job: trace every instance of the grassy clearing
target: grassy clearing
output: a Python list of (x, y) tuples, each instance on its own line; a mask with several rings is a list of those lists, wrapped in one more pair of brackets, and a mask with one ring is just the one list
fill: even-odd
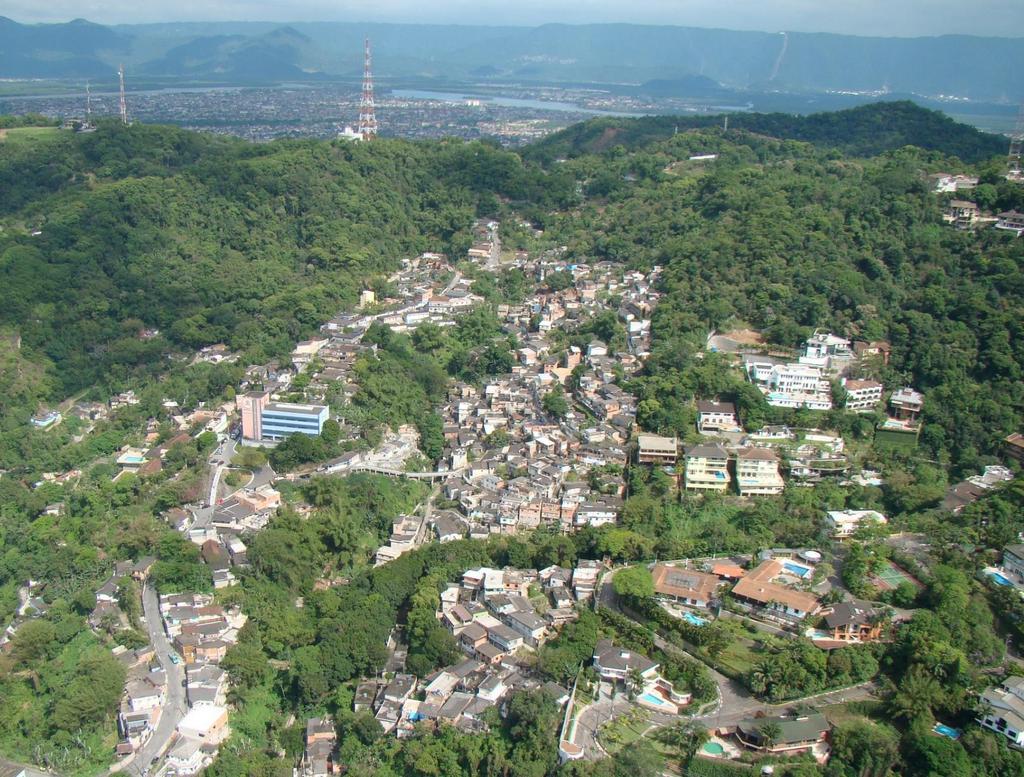
[(613, 755), (641, 738), (650, 726), (647, 713), (639, 708), (635, 708), (622, 716), (613, 720), (601, 728), (599, 734), (600, 743), (609, 753)]
[(35, 142), (41, 140), (52, 139), (60, 130), (55, 127), (17, 127), (19, 128), (0, 129), (0, 143), (7, 143), (11, 144)]
[(866, 701), (844, 702), (821, 707), (820, 710), (834, 726), (844, 725), (849, 723), (858, 721), (874, 723), (876, 718), (882, 715), (884, 705), (882, 701), (868, 700)]

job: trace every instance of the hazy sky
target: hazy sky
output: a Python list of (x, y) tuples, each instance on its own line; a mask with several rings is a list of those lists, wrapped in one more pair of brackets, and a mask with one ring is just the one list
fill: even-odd
[(413, 0), (45, 0), (0, 0), (0, 13), (21, 22), (63, 21), (79, 17), (106, 24), (143, 22), (232, 20), (267, 21), (359, 21), (537, 25), (547, 23), (623, 22), (774, 31), (819, 31), (866, 35), (900, 36), (956, 33), (1024, 37), (1024, 0)]

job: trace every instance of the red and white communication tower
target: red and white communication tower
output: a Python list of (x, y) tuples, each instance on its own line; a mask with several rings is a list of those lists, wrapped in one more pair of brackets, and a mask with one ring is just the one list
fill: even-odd
[(377, 135), (378, 125), (375, 113), (374, 90), (371, 63), (371, 55), (370, 42), (368, 37), (365, 42), (364, 73), (358, 125), (357, 129), (363, 140), (371, 140)]
[(1014, 129), (1010, 137), (1010, 144), (1008, 156), (1008, 171), (1006, 177), (1009, 181), (1024, 182), (1024, 168), (1022, 168), (1022, 148), (1024, 148), (1024, 104), (1022, 102)]
[(124, 65), (120, 63), (118, 72), (119, 78), (119, 103), (120, 117), (123, 124), (128, 125), (128, 116), (125, 92), (124, 71)]

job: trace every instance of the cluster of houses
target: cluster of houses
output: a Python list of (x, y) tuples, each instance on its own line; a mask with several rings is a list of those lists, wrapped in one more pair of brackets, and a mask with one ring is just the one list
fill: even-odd
[[(1024, 231), (1024, 213), (1014, 210), (1002, 212), (994, 216), (984, 213), (976, 202), (955, 197), (944, 204), (943, 212), (943, 222), (962, 230), (969, 230), (993, 224), (997, 229), (1013, 232), (1018, 238)], [(945, 172), (939, 172), (929, 176), (933, 192), (940, 194), (956, 194), (974, 189), (978, 186), (979, 177)], [(1019, 178), (1019, 171), (1014, 170), (1006, 177), (1013, 181), (1015, 175)]]
[(748, 377), (764, 394), (769, 405), (778, 407), (829, 410), (833, 408), (832, 379), (843, 378), (847, 395), (846, 408), (857, 411), (873, 410), (881, 402), (883, 386), (876, 381), (848, 378), (849, 373), (857, 371), (870, 361), (880, 359), (883, 364), (888, 362), (891, 346), (883, 341), (852, 341), (827, 332), (816, 331), (805, 343), (803, 353), (796, 362), (758, 353), (745, 353), (742, 357), (744, 369)]
[(264, 528), (281, 504), (281, 494), (267, 483), (256, 488), (244, 488), (218, 503), (213, 509), (212, 516), (201, 524), (195, 521), (191, 513), (179, 508), (169, 511), (166, 516), (173, 526), (184, 534), (194, 543), (199, 546), (202, 559), (210, 568), (215, 588), (225, 588), (237, 582), (234, 570), (249, 566), (246, 544), (241, 535), (248, 533), (255, 533)]
[(996, 229), (1013, 233), (1015, 237), (1019, 237), (1024, 231), (1024, 214), (1016, 210), (1011, 210), (998, 213), (994, 216), (985, 212), (973, 201), (953, 199), (946, 204), (943, 211), (943, 222), (961, 230), (972, 230), (987, 226), (992, 226)]
[(237, 642), (239, 631), (248, 618), (236, 608), (226, 609), (213, 603), (213, 598), (207, 594), (184, 593), (161, 596), (159, 606), (165, 630), (176, 653), (172, 661), (179, 657), (184, 664), (188, 711), (177, 725), (177, 736), (167, 754), (168, 768), (178, 775), (196, 774), (212, 761), (219, 745), (229, 734), (226, 700), (227, 680), (225, 672), (218, 665), (230, 647)]
[[(812, 637), (820, 647), (831, 648), (845, 644), (875, 640), (881, 636), (879, 610), (869, 603), (853, 600), (825, 607), (812, 589), (813, 570), (822, 557), (815, 550), (799, 551), (765, 551), (750, 569), (733, 559), (709, 559), (702, 562), (656, 563), (651, 570), (655, 594), (673, 612), (695, 626), (703, 626), (728, 596), (732, 605), (763, 620), (795, 628), (812, 616), (824, 616), (827, 632), (814, 631)], [(873, 511), (855, 511), (865, 514), (861, 519), (867, 523), (875, 520), (865, 515)], [(871, 628), (862, 628), (870, 623)]]
[[(639, 368), (649, 345), (650, 314), (659, 296), (653, 288), (657, 270), (648, 275), (603, 265), (573, 265), (554, 259), (531, 262), (523, 258), (523, 269), (542, 278), (557, 272), (572, 280), (571, 286), (538, 292), (521, 304), (498, 306), (505, 330), (521, 339), (512, 373), (488, 380), (481, 390), (461, 382), (451, 387), (443, 413), (447, 463), (452, 473), (444, 483), (444, 497), (456, 506), (470, 533), (514, 532), (552, 523), (567, 531), (614, 522), (620, 512), (625, 483), (615, 470), (626, 466), (636, 410), (636, 399), (616, 385), (619, 375)], [(583, 349), (571, 347), (559, 356), (552, 355), (547, 333), (557, 324), (582, 323), (605, 310), (610, 293), (619, 301), (615, 312), (625, 331), (625, 344), (615, 351), (605, 342), (593, 340)], [(565, 419), (552, 418), (542, 408), (545, 394), (568, 389), (588, 415), (571, 409)], [(588, 474), (599, 469), (597, 489)]]
[(561, 705), (568, 701), (568, 691), (552, 683), (544, 683), (535, 677), (522, 653), (535, 650), (566, 623), (577, 618), (576, 605), (593, 597), (602, 566), (596, 561), (581, 561), (575, 570), (554, 566), (540, 571), (484, 568), (466, 570), (460, 584), (451, 584), (442, 592), (438, 618), (465, 654), (467, 659), (438, 671), (418, 682), (413, 675), (398, 673), (386, 679), (367, 680), (357, 687), (353, 710), (371, 712), (386, 732), (402, 737), (410, 735), (418, 725), (450, 724), (470, 733), (486, 730), (484, 715), (515, 690), (545, 687)]

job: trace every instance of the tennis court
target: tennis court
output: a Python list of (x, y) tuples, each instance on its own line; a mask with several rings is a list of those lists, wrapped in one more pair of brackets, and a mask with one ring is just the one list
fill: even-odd
[(879, 571), (876, 575), (874, 579), (879, 586), (885, 590), (889, 590), (897, 588), (902, 582), (908, 582), (918, 588), (922, 587), (919, 581), (895, 565), (891, 562), (887, 562)]

